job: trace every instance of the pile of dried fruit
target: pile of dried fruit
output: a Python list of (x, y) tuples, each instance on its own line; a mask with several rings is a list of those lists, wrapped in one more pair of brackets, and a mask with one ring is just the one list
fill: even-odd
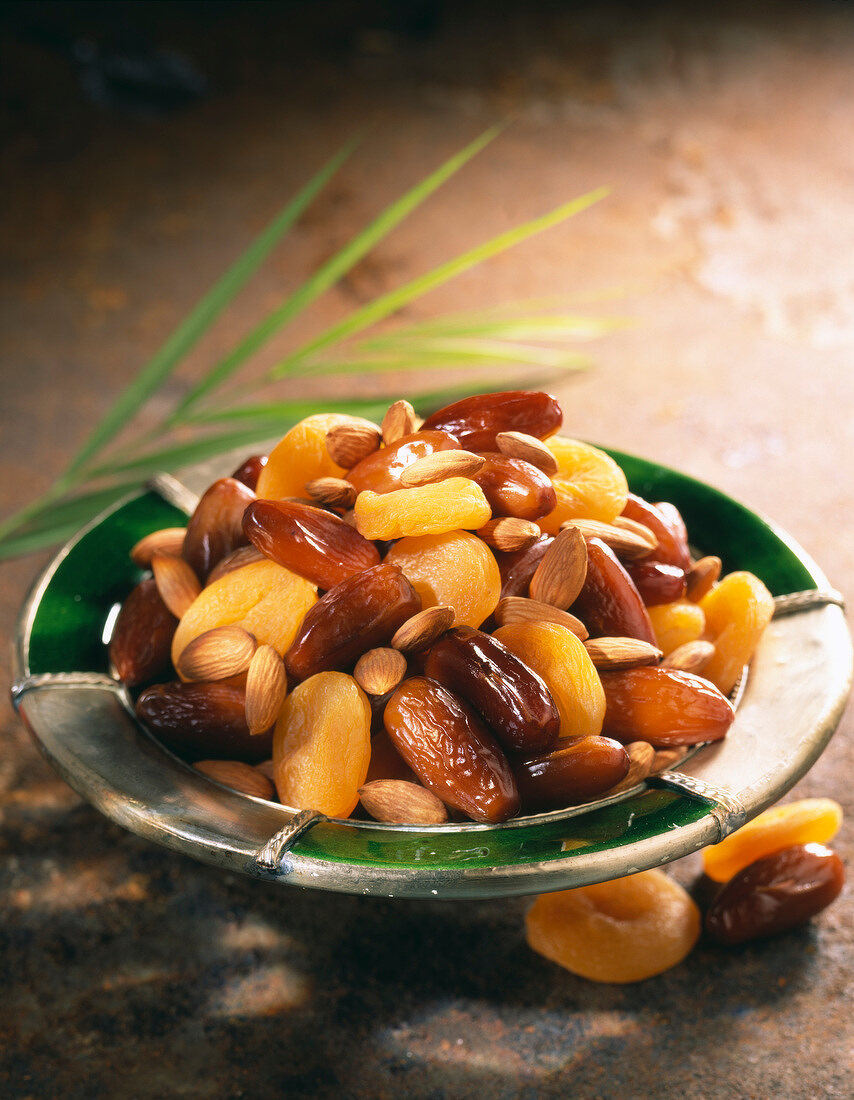
[(556, 400), (546, 393), (514, 392), (468, 397), (419, 422), (405, 400), (392, 404), (381, 426), (338, 414), (311, 416), (288, 432), (267, 459), (253, 458), (205, 492), (186, 528), (155, 532), (133, 548), (134, 561), (154, 574), (132, 591), (118, 616), (110, 649), (116, 673), (135, 689), (171, 674), (177, 677), (143, 690), (136, 703), (138, 717), (156, 736), (211, 777), (244, 792), (343, 818), (361, 808), (381, 821), (430, 824), (458, 816), (495, 824), (516, 815), (578, 804), (627, 788), (682, 756), (690, 745), (722, 739), (734, 718), (729, 693), (773, 612), (773, 600), (762, 582), (747, 572), (720, 578), (719, 558), (692, 559), (683, 522), (672, 504), (651, 504), (630, 493), (622, 470), (607, 454), (587, 444), (556, 435), (563, 417)]

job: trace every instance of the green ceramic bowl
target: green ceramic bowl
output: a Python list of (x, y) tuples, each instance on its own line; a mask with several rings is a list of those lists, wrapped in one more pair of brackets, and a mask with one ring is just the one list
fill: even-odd
[[(716, 841), (775, 801), (809, 769), (824, 748), (838, 723), (851, 684), (852, 646), (841, 608), (822, 596), (829, 583), (803, 550), (779, 528), (706, 484), (632, 456), (611, 452), (626, 472), (632, 489), (648, 499), (673, 501), (684, 515), (694, 546), (722, 557), (725, 570), (748, 569), (761, 577), (775, 596), (811, 591), (798, 612), (773, 619), (750, 669), (733, 727), (725, 741), (702, 749), (679, 768), (616, 799), (494, 826), (449, 824), (429, 828), (300, 817), (296, 824), (287, 808), (233, 792), (201, 775), (167, 751), (137, 724), (125, 690), (109, 676), (106, 643), (118, 606), (141, 576), (127, 552), (145, 533), (184, 522), (184, 514), (155, 491), (141, 490), (90, 523), (55, 556), (22, 608), (16, 645), (15, 705), (45, 753), (68, 783), (109, 817), (135, 833), (215, 865), (272, 882), (354, 893), (418, 897), (467, 898), (535, 893), (609, 879), (668, 862)], [(185, 472), (182, 482), (197, 492), (235, 465), (226, 458)]]

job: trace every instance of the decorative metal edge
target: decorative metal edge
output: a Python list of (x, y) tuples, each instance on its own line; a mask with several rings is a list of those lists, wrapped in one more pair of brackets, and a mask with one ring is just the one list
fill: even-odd
[(274, 872), (279, 869), (283, 857), (297, 842), (302, 836), (316, 824), (330, 820), (327, 816), (313, 809), (306, 809), (299, 812), (281, 829), (270, 838), (267, 843), (254, 854), (254, 862), (261, 871)]
[(174, 476), (165, 472), (161, 472), (150, 478), (145, 484), (146, 488), (156, 492), (168, 502), (181, 510), (189, 516), (193, 514), (199, 502), (200, 497)]
[(652, 786), (658, 786), (701, 799), (712, 804), (711, 814), (718, 826), (721, 840), (742, 826), (747, 821), (747, 810), (739, 798), (730, 791), (693, 776), (678, 772), (665, 771), (648, 777), (647, 782)]
[(45, 687), (84, 686), (99, 687), (110, 690), (119, 695), (123, 695), (123, 685), (111, 677), (102, 673), (80, 672), (56, 672), (26, 675), (14, 681), (10, 688), (11, 700), (16, 709), (19, 709), (20, 701), (27, 692)]
[(774, 597), (774, 607), (773, 618), (779, 618), (787, 615), (830, 605), (835, 605), (845, 610), (845, 601), (842, 593), (834, 589), (817, 589), (781, 595)]

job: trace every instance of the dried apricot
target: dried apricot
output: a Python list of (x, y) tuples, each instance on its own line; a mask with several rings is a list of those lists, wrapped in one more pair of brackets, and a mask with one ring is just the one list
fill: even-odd
[(686, 599), (680, 599), (672, 602), (649, 607), (648, 612), (658, 646), (666, 655), (682, 645), (700, 638), (705, 628), (705, 616), (700, 606)]
[(749, 662), (764, 630), (774, 613), (774, 599), (761, 580), (751, 573), (742, 571), (729, 574), (699, 601), (699, 606), (705, 614), (707, 636), (715, 645), (715, 653), (702, 673), (725, 693), (729, 693), (741, 674), (743, 666)]
[(266, 464), (259, 473), (256, 492), (259, 498), (278, 499), (303, 495), (304, 487), (307, 482), (320, 477), (343, 477), (346, 471), (336, 464), (329, 455), (326, 445), (326, 435), (333, 428), (356, 420), (361, 423), (370, 423), (346, 415), (330, 413), (308, 416), (287, 432), (270, 454)]
[(295, 809), (311, 808), (333, 817), (347, 817), (359, 801), (358, 789), (365, 781), (370, 759), (371, 710), (367, 697), (352, 677), (343, 673), (327, 671), (313, 676), (297, 686), (286, 700), (276, 726), (273, 741), (273, 767), (275, 784), (281, 803)]
[(388, 540), (411, 536), (440, 534), (461, 529), (475, 530), (484, 525), (491, 517), (491, 511), (482, 490), (475, 482), (467, 478), (451, 477), (442, 481), (416, 487), (400, 489), (380, 495), (367, 490), (359, 494), (355, 507), (356, 528), (367, 540)]
[(492, 635), (531, 668), (546, 684), (558, 708), (560, 715), (559, 744), (563, 739), (601, 734), (605, 711), (605, 697), (599, 676), (582, 642), (566, 628), (554, 623), (520, 622), (506, 625), (496, 630)]
[(385, 563), (399, 566), (422, 598), (423, 607), (450, 606), (455, 610), (454, 625), (478, 627), (494, 610), (499, 600), (501, 585), (499, 569), (489, 548), (474, 535), (466, 531), (453, 531), (442, 534), (403, 538), (392, 546), (385, 558)]
[(685, 890), (662, 871), (654, 869), (615, 880), (539, 896), (526, 916), (527, 941), (533, 950), (578, 975), (595, 981), (621, 983), (640, 981), (663, 972), (681, 962), (696, 944), (701, 931), (701, 918), (698, 908)]
[(545, 441), (558, 463), (559, 469), (553, 480), (558, 502), (552, 512), (538, 522), (545, 533), (556, 534), (563, 522), (576, 518), (585, 518), (610, 523), (622, 512), (629, 492), (624, 472), (611, 457), (596, 447), (577, 440), (557, 436)]
[(795, 845), (813, 843), (825, 844), (836, 834), (842, 824), (842, 807), (836, 802), (827, 798), (806, 798), (766, 810), (719, 843), (703, 849), (703, 864), (706, 875), (716, 881), (725, 882), (754, 861), (777, 850)]

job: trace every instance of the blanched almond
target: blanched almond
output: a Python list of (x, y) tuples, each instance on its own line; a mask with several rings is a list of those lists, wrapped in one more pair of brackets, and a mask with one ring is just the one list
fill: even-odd
[(659, 544), (651, 531), (648, 537), (625, 527), (589, 519), (574, 519), (566, 521), (565, 528), (576, 528), (586, 537), (595, 537), (606, 543), (618, 556), (631, 560), (644, 557), (651, 553)]
[(514, 623), (531, 621), (538, 622), (551, 622), (565, 627), (583, 642), (588, 636), (588, 630), (582, 621), (568, 612), (530, 598), (509, 596), (501, 599), (494, 612), (494, 617), (499, 626)]
[(585, 641), (585, 647), (596, 669), (610, 670), (627, 668), (658, 663), (663, 655), (661, 650), (645, 641), (629, 637), (598, 637)]
[(248, 669), (256, 649), (256, 641), (253, 635), (238, 625), (227, 625), (213, 628), (199, 635), (187, 644), (178, 658), (176, 668), (181, 678), (188, 681), (216, 681), (240, 674)]
[(502, 552), (512, 552), (526, 549), (540, 538), (541, 532), (537, 524), (531, 521), (512, 517), (500, 517), (490, 521), (475, 532), (486, 544)]
[(238, 761), (209, 760), (197, 762), (193, 766), (196, 770), (219, 783), (241, 793), (268, 800), (274, 800), (275, 792), (272, 782), (257, 768)]
[(385, 445), (389, 446), (402, 437), (418, 430), (416, 426), (418, 420), (413, 407), (408, 401), (400, 399), (391, 405), (383, 418), (381, 426), (382, 438)]
[(329, 477), (314, 479), (305, 485), (306, 491), (311, 498), (321, 503), (344, 509), (353, 508), (357, 494), (354, 486), (344, 479)]
[(245, 706), (247, 723), (250, 734), (255, 735), (263, 733), (270, 728), (277, 719), (286, 696), (287, 688), (287, 676), (282, 659), (272, 646), (265, 644), (257, 648), (251, 659), (247, 674)]
[(559, 531), (541, 560), (531, 580), (529, 587), (531, 598), (564, 610), (568, 609), (575, 600), (583, 587), (587, 570), (587, 550), (582, 533), (578, 528), (569, 526)]
[(422, 610), (403, 623), (394, 635), (390, 643), (393, 648), (405, 654), (414, 653), (429, 646), (452, 626), (455, 615), (454, 609), (446, 606), (436, 606)]
[(372, 649), (363, 654), (356, 663), (353, 674), (356, 681), (363, 690), (370, 695), (379, 696), (391, 691), (399, 684), (406, 672), (407, 662), (403, 654), (395, 648), (382, 647)]
[(201, 592), (201, 585), (192, 567), (183, 559), (172, 554), (154, 552), (151, 561), (151, 566), (160, 596), (173, 615), (180, 619)]
[(354, 419), (331, 429), (326, 436), (326, 446), (328, 454), (337, 465), (349, 470), (363, 459), (378, 449), (382, 438), (380, 429), (366, 421)]
[(182, 527), (172, 527), (155, 531), (145, 536), (136, 543), (130, 551), (130, 555), (135, 564), (143, 568), (150, 567), (154, 553), (164, 553), (179, 557), (184, 543), (186, 528)]
[(537, 467), (550, 476), (556, 475), (559, 468), (557, 460), (546, 444), (536, 437), (520, 432), (509, 431), (496, 433), (496, 443), (499, 450), (508, 457), (522, 459)]
[(408, 781), (388, 779), (372, 781), (359, 788), (360, 800), (366, 811), (377, 820), (385, 823), (423, 825), (441, 824), (447, 820), (447, 809), (434, 793), (419, 785)]
[(711, 589), (717, 581), (721, 573), (722, 563), (720, 558), (716, 556), (705, 556), (695, 561), (686, 575), (686, 598), (698, 603)]
[(698, 639), (694, 641), (687, 642), (673, 650), (664, 658), (662, 664), (666, 667), (685, 672), (700, 673), (711, 659), (715, 652), (714, 644), (708, 641)]
[(415, 487), (448, 479), (454, 477), (470, 477), (482, 468), (485, 461), (482, 456), (463, 450), (445, 450), (426, 455), (407, 466), (401, 471), (400, 478), (401, 485), (407, 487)]

